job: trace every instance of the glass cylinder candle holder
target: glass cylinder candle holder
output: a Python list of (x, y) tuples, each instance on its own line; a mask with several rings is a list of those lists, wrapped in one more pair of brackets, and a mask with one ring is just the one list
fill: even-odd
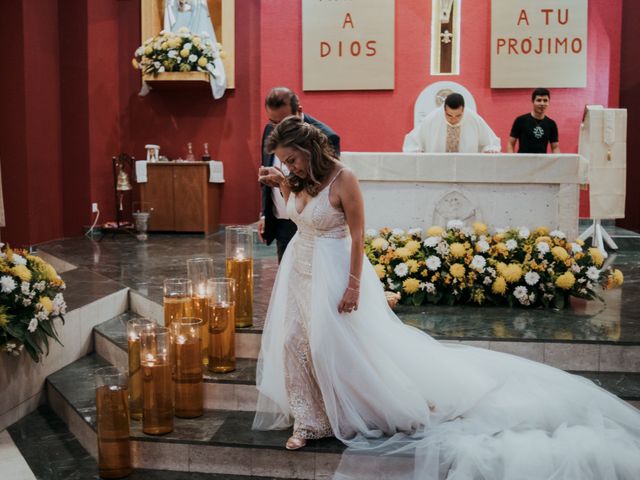
[(213, 372), (224, 373), (232, 371), (236, 369), (235, 346), (235, 280), (231, 278), (214, 278), (207, 281), (207, 299), (209, 314), (209, 347), (208, 352), (209, 356), (208, 369)]
[(236, 291), (235, 301), (236, 327), (249, 327), (252, 325), (253, 287), (253, 231), (251, 226), (227, 226), (225, 230), (226, 272), (226, 276), (235, 280), (235, 285)]
[(99, 475), (103, 478), (121, 478), (129, 475), (132, 471), (130, 444), (127, 375), (116, 368), (111, 366), (101, 368), (95, 371), (96, 393), (98, 456)]
[(147, 434), (156, 435), (168, 433), (173, 430), (173, 419), (175, 411), (174, 394), (174, 388), (171, 369), (171, 346), (169, 328), (156, 326), (155, 328), (149, 328), (142, 331), (140, 336), (141, 354), (141, 363), (143, 375), (143, 432)]
[(175, 399), (175, 416), (183, 418), (194, 418), (203, 415), (203, 372), (201, 338), (202, 320), (194, 317), (183, 317), (174, 321), (170, 327), (173, 357), (173, 363), (172, 368), (173, 372)]
[(163, 300), (164, 312), (164, 326), (168, 328), (172, 322), (177, 318), (192, 316), (192, 295), (193, 289), (191, 280), (184, 278), (168, 278), (164, 280)]
[(142, 330), (155, 327), (155, 321), (144, 318), (139, 318), (128, 321), (127, 325), (129, 380), (129, 409), (131, 418), (137, 420), (141, 420), (143, 407), (142, 402), (142, 392), (143, 386), (141, 365), (140, 362), (140, 337)]
[(202, 319), (201, 339), (202, 345), (202, 361), (205, 366), (208, 362), (208, 325), (209, 321), (208, 316), (206, 288), (208, 279), (214, 277), (214, 266), (212, 258), (195, 258), (187, 260), (187, 264), (188, 278), (191, 280), (193, 289), (192, 304), (192, 316), (198, 318)]

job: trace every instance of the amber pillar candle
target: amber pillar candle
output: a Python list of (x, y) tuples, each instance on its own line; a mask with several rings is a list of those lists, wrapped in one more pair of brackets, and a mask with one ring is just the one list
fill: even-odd
[(121, 478), (130, 474), (132, 469), (130, 445), (127, 375), (114, 367), (104, 367), (97, 370), (95, 374), (96, 384), (96, 409), (97, 417), (96, 422), (97, 430), (99, 475), (103, 478)]
[(175, 411), (174, 402), (174, 388), (172, 374), (171, 355), (170, 351), (171, 347), (169, 331), (166, 327), (157, 327), (152, 330), (143, 331), (140, 338), (141, 346), (141, 364), (143, 375), (143, 433), (154, 435), (169, 433), (173, 430), (173, 419)]
[(193, 290), (192, 305), (192, 316), (198, 318), (202, 319), (201, 337), (202, 351), (202, 361), (205, 366), (208, 362), (208, 322), (206, 292), (206, 288), (207, 280), (214, 277), (214, 266), (213, 259), (208, 257), (200, 257), (187, 260), (187, 267), (188, 277), (191, 281)]
[(131, 418), (137, 420), (142, 420), (142, 373), (140, 359), (140, 335), (143, 330), (147, 328), (152, 328), (156, 323), (152, 320), (144, 318), (130, 320), (127, 324), (129, 381), (129, 410)]
[(215, 278), (209, 280), (207, 284), (209, 320), (209, 345), (208, 352), (209, 358), (208, 369), (213, 372), (224, 373), (232, 371), (236, 369), (235, 348), (235, 281), (230, 278)]
[(175, 415), (184, 418), (200, 417), (203, 413), (203, 374), (201, 337), (202, 319), (190, 317), (184, 317), (174, 321), (170, 327), (173, 353), (173, 373), (175, 393)]
[(228, 226), (225, 230), (226, 276), (235, 280), (235, 312), (236, 318), (235, 322), (237, 327), (248, 327), (252, 325), (252, 321), (253, 313), (252, 309), (253, 303), (253, 231), (251, 226)]
[(186, 278), (169, 278), (164, 280), (163, 291), (164, 323), (164, 327), (169, 327), (176, 318), (187, 317), (192, 316), (192, 290), (193, 292), (192, 282)]

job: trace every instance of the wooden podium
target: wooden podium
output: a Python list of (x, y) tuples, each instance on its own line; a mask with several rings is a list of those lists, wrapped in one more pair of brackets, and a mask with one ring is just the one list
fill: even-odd
[(149, 220), (149, 231), (202, 232), (206, 234), (215, 232), (218, 228), (222, 183), (209, 183), (209, 164), (202, 162), (188, 162), (184, 163), (162, 162), (162, 163), (147, 163), (147, 183), (139, 183), (140, 189), (140, 201), (148, 207), (151, 213)]

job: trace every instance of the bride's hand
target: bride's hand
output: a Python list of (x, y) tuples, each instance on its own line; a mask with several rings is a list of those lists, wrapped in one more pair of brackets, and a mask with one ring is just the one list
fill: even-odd
[(285, 180), (285, 176), (281, 170), (275, 167), (260, 167), (258, 174), (258, 181), (261, 183), (270, 187), (280, 187), (281, 183)]
[(338, 313), (350, 313), (358, 309), (359, 293), (359, 289), (352, 287), (347, 287), (340, 302), (338, 306)]

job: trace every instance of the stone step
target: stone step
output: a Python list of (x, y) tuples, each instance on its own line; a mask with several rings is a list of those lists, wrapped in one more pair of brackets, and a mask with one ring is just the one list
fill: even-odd
[[(66, 425), (47, 405), (43, 405), (11, 426), (7, 429), (19, 452), (33, 474), (30, 478), (49, 480), (56, 479), (77, 480), (98, 479), (98, 463), (70, 432)], [(239, 475), (168, 471), (153, 469), (135, 469), (126, 479), (131, 480), (275, 480), (275, 477), (270, 477)], [(13, 480), (27, 478), (25, 475), (18, 477), (5, 477)]]
[[(308, 447), (298, 452), (286, 451), (284, 444), (290, 432), (286, 431), (258, 432), (251, 430), (253, 411), (207, 410), (202, 417), (195, 419), (183, 419), (175, 418), (174, 431), (164, 436), (152, 436), (142, 433), (140, 422), (132, 421), (131, 432), (133, 463), (136, 468), (148, 468), (168, 470), (240, 475), (252, 475), (282, 478), (329, 479), (339, 462), (344, 446), (335, 439), (325, 439), (310, 443)], [(48, 400), (52, 409), (68, 426), (71, 432), (85, 449), (95, 458), (97, 454), (94, 372), (98, 368), (108, 365), (107, 361), (94, 354), (81, 359), (49, 377), (47, 383)]]

